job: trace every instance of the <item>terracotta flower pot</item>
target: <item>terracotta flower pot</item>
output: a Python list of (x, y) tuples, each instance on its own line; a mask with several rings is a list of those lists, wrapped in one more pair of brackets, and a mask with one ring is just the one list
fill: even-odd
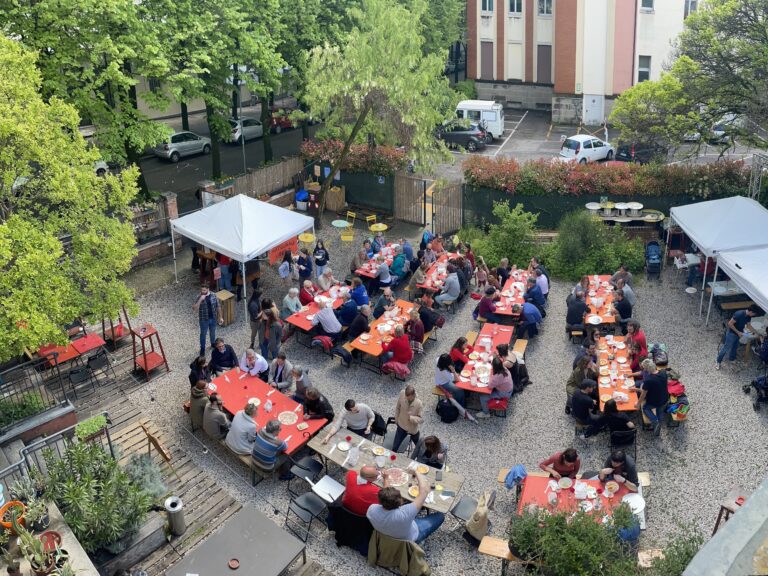
[(0, 526), (5, 529), (10, 531), (13, 536), (17, 535), (15, 530), (11, 521), (10, 511), (15, 508), (21, 508), (21, 513), (16, 521), (20, 524), (18, 525), (24, 526), (26, 507), (21, 501), (14, 500), (8, 502), (0, 508)]

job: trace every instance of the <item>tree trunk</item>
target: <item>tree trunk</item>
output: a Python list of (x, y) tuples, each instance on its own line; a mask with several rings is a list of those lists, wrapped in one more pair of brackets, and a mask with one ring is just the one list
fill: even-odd
[(216, 132), (212, 120), (215, 113), (214, 109), (206, 100), (205, 104), (206, 110), (206, 118), (209, 130), (211, 141), (212, 180), (220, 179), (222, 175), (221, 169), (220, 146), (220, 140), (219, 136)]
[(273, 159), (273, 151), (271, 141), (271, 119), (272, 115), (270, 103), (272, 102), (272, 93), (270, 93), (269, 97), (262, 99), (260, 119), (263, 127), (263, 144), (264, 164), (270, 163)]
[[(124, 144), (127, 158), (129, 164), (135, 164), (139, 171), (139, 175), (137, 183), (139, 188), (139, 194), (146, 199), (151, 199), (147, 182), (140, 165), (140, 152), (133, 147), (128, 140), (124, 140)], [(132, 84), (128, 90), (128, 97), (130, 106), (134, 110), (138, 110), (137, 94), (136, 85)], [(124, 69), (128, 76), (132, 77), (132, 70), (129, 63), (124, 63)]]
[(180, 102), (182, 129), (189, 132), (189, 125), (188, 110), (186, 102)]
[(232, 65), (233, 71), (233, 81), (232, 104), (232, 112), (231, 116), (235, 119), (239, 119), (238, 108), (240, 96), (239, 76), (238, 71), (238, 67), (237, 63)]
[[(308, 119), (304, 119), (301, 124), (302, 136), (302, 140), (306, 140), (309, 139), (309, 123)], [(305, 103), (299, 101), (299, 109), (306, 113), (307, 111), (307, 107)]]
[(334, 178), (339, 170), (349, 152), (351, 146), (360, 130), (362, 129), (366, 118), (371, 108), (370, 104), (366, 102), (350, 134), (344, 144), (344, 146), (338, 158), (335, 163), (331, 165), (331, 170), (321, 186), (318, 211), (318, 217), (316, 220), (316, 229), (322, 229), (322, 220), (321, 216), (324, 211), (325, 207), (327, 193), (330, 188)]

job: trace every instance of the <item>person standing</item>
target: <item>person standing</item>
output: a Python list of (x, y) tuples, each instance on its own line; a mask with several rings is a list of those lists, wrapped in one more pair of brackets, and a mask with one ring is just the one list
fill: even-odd
[(200, 295), (193, 306), (194, 311), (198, 313), (198, 317), (200, 330), (200, 356), (205, 356), (206, 348), (206, 336), (209, 332), (211, 346), (213, 346), (216, 339), (216, 325), (223, 325), (223, 318), (218, 299), (215, 294), (211, 292), (207, 283), (201, 285)]
[(415, 388), (409, 384), (400, 393), (397, 402), (395, 410), (396, 429), (392, 449), (397, 452), (405, 438), (408, 436), (415, 446), (418, 442), (420, 437), (420, 426), (423, 421), (423, 404), (416, 394)]
[(316, 269), (316, 273), (318, 280), (324, 273), (330, 258), (322, 240), (318, 240), (315, 248), (313, 252), (313, 256)]
[(276, 316), (273, 308), (262, 310), (259, 331), (259, 339), (261, 354), (268, 361), (277, 357), (281, 347), (283, 336), (283, 325), (279, 318)]
[(293, 257), (290, 250), (284, 250), (283, 257), (278, 269), (278, 273), (284, 285), (289, 285), (293, 279), (294, 273), (294, 265)]
[(232, 276), (229, 268), (231, 260), (228, 256), (217, 253), (218, 268), (220, 272), (221, 289), (232, 291)]
[(645, 376), (639, 386), (640, 390), (640, 394), (638, 402), (642, 407), (643, 412), (653, 424), (653, 430), (656, 437), (660, 434), (663, 412), (664, 408), (667, 404), (669, 399), (667, 384), (668, 380), (666, 372), (659, 370), (653, 360), (647, 358), (642, 362), (641, 367), (645, 374)]
[(751, 323), (751, 318), (757, 316), (760, 309), (753, 305), (750, 309), (737, 311), (728, 322), (724, 338), (724, 342), (718, 354), (715, 368), (719, 371), (726, 354), (729, 353), (729, 360), (732, 362), (736, 360), (739, 340), (744, 334), (745, 329), (748, 328), (750, 332), (757, 334)]
[(311, 279), (313, 266), (311, 257), (308, 252), (307, 248), (300, 248), (299, 255), (297, 262), (299, 280), (303, 282)]
[(254, 348), (254, 345), (259, 328), (261, 311), (261, 305), (260, 300), (262, 296), (262, 290), (255, 290), (248, 302), (248, 310), (251, 332), (251, 337), (250, 348)]

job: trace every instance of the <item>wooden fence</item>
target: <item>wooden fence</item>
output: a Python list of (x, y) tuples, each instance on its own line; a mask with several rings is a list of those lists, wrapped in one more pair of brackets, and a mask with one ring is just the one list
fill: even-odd
[(231, 195), (242, 194), (256, 198), (282, 191), (293, 186), (294, 178), (303, 170), (304, 166), (300, 158), (293, 157), (235, 178), (234, 185)]

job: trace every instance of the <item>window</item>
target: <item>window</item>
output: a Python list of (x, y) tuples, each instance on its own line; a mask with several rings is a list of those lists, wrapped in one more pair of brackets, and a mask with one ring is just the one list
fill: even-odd
[(482, 0), (481, 6), (481, 10), (484, 12), (493, 12), (494, 8), (494, 0)]
[(654, 0), (642, 0), (641, 5), (641, 9), (643, 10), (652, 11), (654, 8)]
[(509, 0), (509, 14), (521, 14), (523, 10), (523, 0)]
[(698, 0), (685, 0), (684, 17), (687, 18), (691, 14), (697, 10)]
[(161, 82), (159, 79), (155, 78), (148, 78), (148, 82), (149, 90), (153, 93), (157, 94), (161, 89)]
[(553, 0), (538, 0), (538, 15), (552, 15), (552, 8)]
[(650, 79), (651, 61), (651, 56), (643, 56), (639, 56), (638, 73), (638, 83)]
[(481, 112), (478, 110), (468, 110), (467, 113), (467, 118), (471, 120), (474, 123), (478, 123), (481, 119)]

